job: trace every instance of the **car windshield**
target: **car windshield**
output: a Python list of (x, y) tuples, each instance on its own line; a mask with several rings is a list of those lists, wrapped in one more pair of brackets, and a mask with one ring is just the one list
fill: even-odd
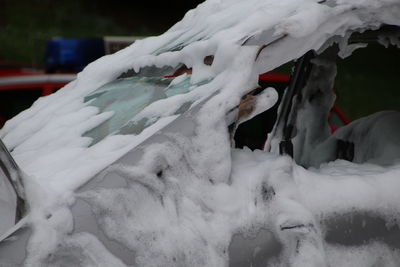
[(92, 145), (97, 143), (110, 134), (139, 134), (147, 127), (155, 123), (164, 115), (178, 115), (189, 109), (192, 103), (191, 101), (186, 101), (175, 107), (172, 114), (157, 114), (150, 112), (146, 114), (142, 112), (154, 102), (182, 94), (188, 93), (191, 87), (196, 85), (191, 84), (189, 75), (183, 75), (175, 79), (174, 78), (156, 77), (148, 77), (138, 76), (118, 79), (101, 87), (85, 97), (84, 101), (98, 108), (100, 112), (110, 112), (111, 117), (100, 125), (85, 133), (85, 136), (93, 138)]

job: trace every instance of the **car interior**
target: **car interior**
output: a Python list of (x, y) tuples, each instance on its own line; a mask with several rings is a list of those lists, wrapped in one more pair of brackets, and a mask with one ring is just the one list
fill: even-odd
[[(378, 119), (385, 119), (389, 122), (382, 125), (387, 131), (399, 131), (398, 127), (394, 126), (399, 117), (400, 107), (398, 101), (400, 94), (398, 90), (398, 83), (394, 78), (398, 69), (396, 65), (400, 56), (400, 49), (390, 43), (390, 39), (399, 41), (400, 31), (398, 27), (384, 26), (377, 30), (360, 33), (353, 33), (348, 40), (348, 45), (358, 49), (350, 56), (342, 59), (344, 49), (335, 44), (320, 54), (312, 50), (296, 61), (289, 82), (259, 81), (260, 88), (254, 92), (255, 96), (266, 87), (274, 87), (280, 96), (274, 107), (239, 125), (234, 136), (236, 148), (242, 148), (274, 150), (274, 145), (266, 139), (279, 139), (279, 153), (288, 155), (294, 158), (297, 163), (305, 167), (318, 167), (321, 163), (341, 159), (361, 163), (372, 160), (376, 153), (369, 152), (369, 156), (356, 155), (363, 152), (358, 148), (367, 142), (351, 136), (351, 132), (370, 138), (380, 138), (376, 134), (361, 132), (361, 129), (348, 131), (338, 130), (347, 124), (359, 124), (360, 119), (380, 112), (384, 112), (382, 116), (376, 116), (368, 122), (368, 128), (371, 132), (374, 124), (379, 124)], [(394, 159), (399, 155), (400, 148), (396, 139), (386, 138), (384, 142), (392, 142), (383, 153), (391, 153), (387, 157)], [(316, 160), (311, 157), (315, 153), (321, 155), (321, 159)], [(382, 165), (390, 164), (392, 160), (385, 160)], [(329, 109), (322, 108), (328, 100)], [(375, 144), (372, 140), (367, 144)], [(390, 136), (397, 135), (393, 132)], [(387, 39), (389, 43), (383, 43)]]

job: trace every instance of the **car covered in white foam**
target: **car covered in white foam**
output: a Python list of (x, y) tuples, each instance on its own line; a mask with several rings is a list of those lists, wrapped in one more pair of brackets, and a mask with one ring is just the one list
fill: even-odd
[[(0, 132), (1, 139), (0, 206), (1, 217), (0, 230), (0, 266), (374, 266), (398, 266), (400, 259), (400, 136), (399, 111), (383, 111), (355, 121), (332, 132), (327, 121), (336, 96), (333, 90), (337, 56), (346, 57), (365, 43), (375, 42), (399, 45), (400, 2), (395, 0), (338, 0), (334, 1), (294, 0), (208, 0), (186, 14), (184, 18), (161, 36), (144, 39), (117, 53), (99, 59), (83, 70), (76, 79), (54, 94), (40, 99), (30, 108), (8, 121)], [(238, 142), (247, 145), (256, 130), (238, 138), (237, 133), (242, 125), (262, 116), (264, 142), (255, 150), (234, 148)], [(263, 81), (259, 76), (291, 61), (296, 61), (289, 82)]]

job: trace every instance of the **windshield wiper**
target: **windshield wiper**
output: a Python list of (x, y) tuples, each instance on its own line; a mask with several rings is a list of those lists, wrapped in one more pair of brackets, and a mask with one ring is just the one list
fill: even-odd
[(315, 56), (315, 51), (309, 51), (297, 61), (287, 89), (284, 98), (282, 105), (282, 109), (281, 114), (278, 120), (277, 126), (282, 129), (282, 139), (279, 145), (279, 151), (281, 155), (288, 155), (293, 158), (293, 145), (291, 140), (295, 129), (295, 124), (297, 116), (297, 110), (296, 105), (301, 102), (302, 96), (301, 91), (305, 86), (311, 72), (312, 66), (311, 61)]

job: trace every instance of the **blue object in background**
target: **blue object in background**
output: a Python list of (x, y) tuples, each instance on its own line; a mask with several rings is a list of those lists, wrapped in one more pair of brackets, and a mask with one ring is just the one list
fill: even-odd
[(91, 62), (104, 55), (105, 55), (104, 42), (103, 38), (63, 38), (57, 37), (52, 39), (47, 42), (45, 57), (45, 62), (46, 72), (50, 73), (58, 71), (65, 72), (78, 72)]

